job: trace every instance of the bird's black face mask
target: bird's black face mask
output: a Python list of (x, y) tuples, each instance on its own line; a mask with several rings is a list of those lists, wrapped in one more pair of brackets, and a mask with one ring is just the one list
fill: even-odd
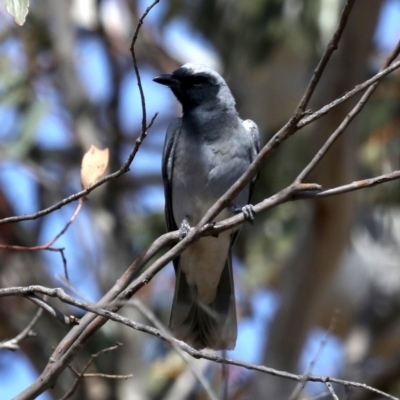
[(155, 82), (169, 87), (185, 109), (188, 109), (203, 105), (213, 107), (218, 104), (218, 95), (220, 87), (213, 77), (206, 74), (189, 74), (187, 70), (179, 69), (172, 74), (165, 74), (158, 76), (154, 79)]

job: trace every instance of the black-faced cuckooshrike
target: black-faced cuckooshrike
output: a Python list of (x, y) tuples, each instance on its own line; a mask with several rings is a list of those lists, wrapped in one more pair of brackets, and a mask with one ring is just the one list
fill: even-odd
[[(183, 115), (172, 122), (168, 128), (163, 153), (162, 170), (166, 200), (165, 211), (168, 231), (180, 229), (183, 235), (187, 227), (196, 225), (209, 209), (235, 182), (247, 169), (259, 151), (259, 133), (256, 124), (250, 120), (242, 121), (235, 108), (235, 101), (224, 79), (212, 69), (200, 64), (188, 63), (176, 70), (171, 74), (160, 75), (153, 80), (157, 83), (168, 86), (182, 105)], [(213, 349), (234, 349), (237, 336), (237, 327), (231, 249), (238, 232), (238, 228), (221, 233), (216, 237), (204, 237), (187, 248), (174, 261), (176, 276), (176, 284), (170, 320), (170, 329), (177, 338), (198, 349), (206, 347)], [(222, 211), (215, 220), (221, 220), (233, 215), (237, 210), (242, 211), (248, 219), (254, 219), (254, 211), (249, 204), (253, 184), (244, 188), (233, 202), (232, 206)]]

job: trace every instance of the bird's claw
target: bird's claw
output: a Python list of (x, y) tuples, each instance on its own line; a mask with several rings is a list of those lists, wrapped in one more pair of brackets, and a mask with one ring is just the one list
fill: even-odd
[(254, 209), (253, 205), (249, 204), (242, 208), (242, 211), (245, 219), (252, 224), (254, 223), (256, 213)]
[(179, 231), (179, 240), (181, 240), (185, 238), (189, 232), (191, 228), (186, 218), (184, 218), (180, 226)]
[(243, 213), (245, 219), (251, 224), (255, 223), (254, 222), (256, 213), (254, 209), (253, 205), (249, 204), (241, 208), (234, 205), (233, 206), (234, 214)]

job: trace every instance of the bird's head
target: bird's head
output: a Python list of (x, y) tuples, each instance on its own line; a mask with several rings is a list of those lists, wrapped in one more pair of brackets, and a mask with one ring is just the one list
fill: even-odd
[(231, 108), (235, 108), (235, 102), (232, 95), (223, 78), (216, 72), (210, 68), (202, 64), (188, 63), (177, 69), (171, 74), (164, 74), (153, 78), (155, 82), (169, 87), (182, 105), (185, 111), (199, 107), (212, 109)]

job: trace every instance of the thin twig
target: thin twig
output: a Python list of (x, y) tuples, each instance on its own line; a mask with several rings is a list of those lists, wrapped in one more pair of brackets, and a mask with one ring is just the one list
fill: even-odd
[(384, 77), (394, 71), (400, 68), (400, 60), (399, 62), (394, 63), (388, 67), (383, 69), (378, 73), (368, 80), (363, 83), (356, 86), (351, 90), (345, 93), (340, 97), (327, 105), (323, 107), (319, 110), (302, 119), (297, 125), (298, 128), (301, 128), (313, 122), (329, 112), (340, 104), (344, 102), (358, 94), (375, 83), (379, 81)]
[(319, 63), (314, 72), (310, 82), (295, 112), (295, 115), (300, 115), (304, 113), (309, 102), (315, 90), (326, 67), (333, 53), (337, 48), (348, 20), (350, 14), (356, 0), (347, 0), (340, 17), (338, 25)]
[[(356, 116), (363, 108), (372, 94), (375, 90), (379, 83), (379, 81), (377, 81), (370, 86), (358, 102), (348, 114), (336, 130), (332, 133), (328, 139), (317, 153), (310, 162), (303, 170), (298, 176), (295, 181), (296, 183), (302, 182), (321, 160), (333, 144), (341, 135)], [(382, 70), (388, 67), (400, 53), (400, 40), (396, 46), (391, 53), (387, 58), (384, 63)]]
[(98, 373), (86, 373), (82, 376), (85, 378), (93, 378), (98, 377), (110, 379), (128, 379), (134, 377), (134, 375), (133, 374), (119, 375), (110, 374)]
[(169, 339), (169, 342), (174, 349), (187, 365), (190, 370), (195, 377), (199, 382), (204, 389), (208, 396), (212, 400), (218, 400), (217, 395), (213, 391), (211, 387), (208, 382), (200, 371), (196, 367), (193, 363), (173, 340), (173, 336), (155, 315), (152, 311), (141, 302), (137, 300), (133, 300), (125, 303), (133, 307), (140, 313), (152, 324), (163, 333), (165, 337)]
[(366, 179), (352, 182), (352, 183), (340, 186), (335, 188), (323, 190), (319, 192), (314, 192), (314, 195), (310, 192), (306, 192), (299, 194), (301, 198), (304, 194), (305, 197), (324, 197), (342, 194), (354, 191), (371, 187), (387, 182), (400, 179), (400, 170), (368, 179)]
[(63, 324), (68, 326), (75, 325), (79, 325), (79, 319), (71, 315), (67, 316), (58, 310), (58, 309), (51, 305), (46, 301), (40, 298), (34, 294), (27, 294), (23, 296), (32, 302), (48, 313)]
[(289, 399), (290, 400), (296, 400), (299, 396), (301, 392), (304, 388), (307, 380), (307, 376), (310, 375), (315, 365), (315, 364), (326, 345), (330, 335), (334, 330), (336, 325), (339, 312), (338, 310), (335, 310), (334, 314), (331, 319), (330, 324), (323, 338), (320, 342), (316, 352), (315, 353), (305, 371), (303, 374), (304, 378), (302, 382), (295, 388)]
[[(248, 363), (233, 359), (220, 357), (217, 355), (194, 349), (182, 341), (172, 338), (156, 328), (139, 323), (106, 309), (77, 300), (67, 294), (60, 288), (48, 288), (41, 286), (31, 286), (27, 287), (16, 287), (0, 289), (0, 297), (14, 295), (23, 295), (31, 292), (46, 294), (49, 296), (58, 298), (62, 301), (103, 317), (123, 324), (133, 329), (153, 335), (162, 339), (170, 343), (174, 342), (178, 347), (189, 354), (196, 359), (203, 358), (220, 364), (224, 363), (241, 367), (251, 370), (262, 372), (271, 375), (295, 381), (300, 382), (304, 379), (303, 375), (296, 374), (278, 370), (265, 366)], [(328, 376), (308, 375), (307, 381), (324, 383), (331, 382), (347, 387), (361, 388), (375, 393), (392, 400), (400, 400), (399, 398), (362, 383), (333, 378)]]
[(117, 349), (123, 345), (122, 343), (116, 343), (116, 345), (106, 348), (96, 353), (91, 355), (91, 356), (83, 368), (81, 372), (79, 372), (74, 368), (72, 366), (68, 366), (71, 371), (77, 376), (71, 388), (60, 400), (65, 400), (71, 397), (75, 392), (82, 378), (88, 378), (99, 377), (111, 379), (127, 379), (133, 377), (133, 374), (123, 375), (114, 375), (98, 373), (85, 373), (95, 359), (104, 354), (113, 351)]
[(27, 337), (36, 336), (36, 335), (32, 330), (33, 327), (36, 323), (42, 314), (44, 309), (40, 308), (39, 308), (33, 318), (24, 330), (15, 337), (15, 338), (1, 342), (0, 343), (0, 350), (2, 349), (6, 349), (14, 351), (19, 349), (19, 343), (24, 339)]
[[(122, 299), (128, 299), (141, 288), (149, 283), (149, 282), (160, 270), (189, 246), (193, 242), (204, 236), (214, 236), (233, 228), (243, 224), (246, 220), (242, 212), (234, 216), (213, 224), (207, 224), (198, 231), (197, 228), (191, 228), (187, 236), (155, 261), (143, 274), (136, 278), (129, 288), (120, 294)], [(392, 180), (400, 179), (400, 171), (396, 171), (391, 173), (374, 178), (355, 182), (335, 188), (325, 190), (321, 190), (321, 186), (314, 184), (294, 184), (253, 206), (257, 214), (289, 201), (301, 199), (331, 196), (335, 194), (341, 194), (370, 187)], [(179, 231), (174, 231), (159, 238), (165, 245), (169, 245), (179, 237)]]
[(326, 385), (334, 400), (339, 400), (338, 396), (337, 396), (331, 383), (329, 382), (325, 382), (325, 386)]
[[(141, 133), (135, 143), (133, 150), (121, 168), (117, 171), (104, 177), (86, 189), (76, 193), (47, 208), (32, 214), (27, 214), (19, 216), (8, 217), (0, 220), (0, 224), (4, 224), (36, 219), (57, 210), (70, 203), (85, 196), (98, 187), (112, 179), (115, 179), (127, 171), (137, 152), (144, 137), (142, 133), (147, 131), (153, 124), (155, 119), (158, 115), (156, 112), (144, 131), (142, 129)], [(351, 90), (344, 94), (339, 98), (326, 105), (319, 110), (300, 120), (297, 125), (298, 130), (315, 121), (342, 103), (353, 97), (380, 80), (384, 77), (400, 67), (400, 61), (399, 61), (383, 69), (373, 77), (363, 83), (356, 86)], [(139, 88), (143, 90), (141, 85), (141, 81), (139, 77), (138, 82)], [(137, 73), (138, 69), (135, 69), (135, 73)]]
[(135, 45), (138, 38), (138, 35), (142, 25), (143, 25), (144, 20), (153, 7), (159, 2), (159, 0), (155, 0), (145, 11), (139, 20), (136, 28), (134, 33), (130, 48), (131, 53), (132, 57), (135, 74), (137, 79), (137, 83), (140, 95), (141, 100), (142, 112), (142, 130), (136, 142), (140, 143), (146, 135), (147, 126), (147, 120), (146, 105), (145, 98), (140, 75), (138, 68), (136, 56), (135, 51)]
[(36, 246), (28, 246), (8, 245), (4, 245), (0, 244), (0, 250), (31, 251), (38, 251), (45, 250), (50, 251), (59, 252), (61, 256), (64, 268), (64, 271), (67, 281), (69, 281), (69, 278), (67, 266), (67, 261), (64, 252), (64, 248), (55, 248), (51, 246), (66, 232), (69, 227), (74, 221), (78, 215), (82, 208), (84, 203), (84, 199), (83, 197), (79, 199), (78, 206), (69, 220), (63, 228), (55, 237), (45, 244)]

